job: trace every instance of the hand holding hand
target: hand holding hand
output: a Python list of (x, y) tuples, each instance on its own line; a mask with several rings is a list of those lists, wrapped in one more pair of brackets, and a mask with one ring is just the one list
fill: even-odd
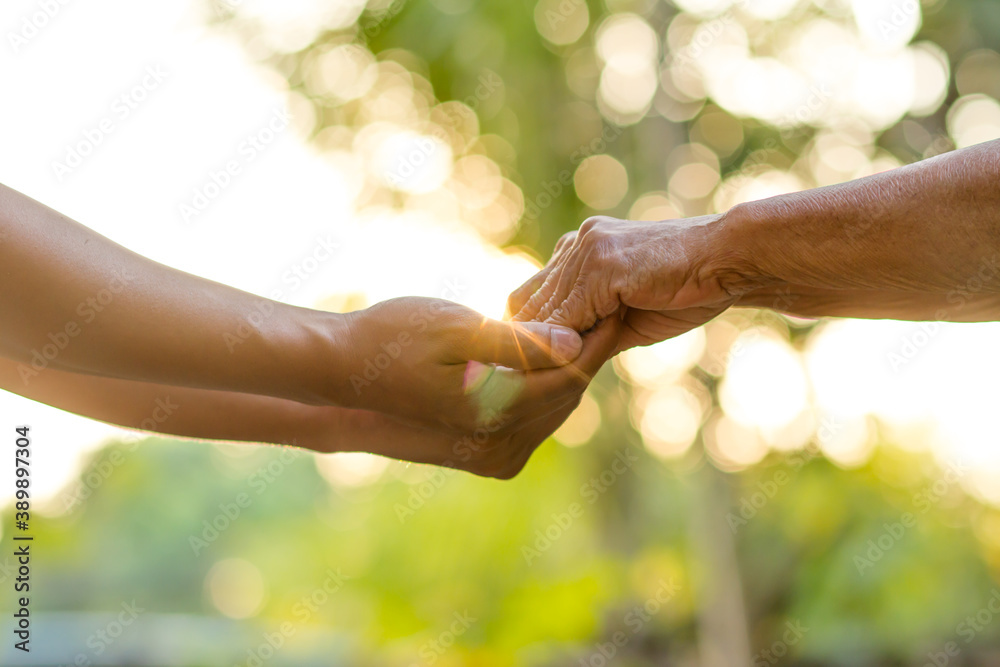
[(347, 316), (346, 371), (347, 387), (341, 387), (342, 406), (381, 412), (426, 428), (469, 433), (500, 412), (519, 419), (537, 406), (566, 390), (568, 368), (560, 373), (524, 373), (562, 366), (577, 358), (583, 346), (579, 335), (570, 328), (541, 323), (516, 323), (495, 321), (459, 304), (437, 299), (410, 297), (390, 300)]
[(578, 231), (563, 236), (547, 266), (512, 294), (507, 306), (516, 321), (534, 320), (568, 326), (581, 332), (623, 307), (627, 308), (620, 349), (649, 344), (681, 334), (710, 320), (734, 303), (740, 280), (735, 274), (729, 275), (717, 268), (733, 251), (713, 248), (714, 230), (722, 221), (721, 215), (659, 222), (637, 222), (598, 217), (587, 219)]
[(615, 350), (622, 324), (618, 318), (611, 318), (584, 337), (583, 350), (574, 363), (562, 367), (521, 373), (499, 370), (494, 373), (516, 373), (522, 376), (521, 392), (505, 410), (491, 411), (488, 417), (475, 427), (423, 426), (385, 414), (363, 410), (351, 410), (346, 417), (338, 416), (336, 443), (329, 451), (366, 451), (401, 459), (462, 469), (478, 475), (507, 479), (516, 475), (524, 466), (536, 448), (559, 427), (576, 407), (591, 379)]

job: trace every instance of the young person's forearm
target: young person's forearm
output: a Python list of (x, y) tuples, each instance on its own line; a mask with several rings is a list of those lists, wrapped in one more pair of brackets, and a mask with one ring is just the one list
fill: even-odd
[(972, 286), (985, 293), (1000, 293), (1000, 143), (993, 141), (848, 183), (741, 204), (725, 215), (717, 233), (720, 257), (737, 257), (742, 266), (735, 272), (749, 283), (795, 284), (818, 288), (903, 291), (945, 294)]
[(54, 370), (50, 370), (26, 387), (20, 381), (17, 362), (0, 357), (0, 386), (25, 397), (83, 416), (141, 432), (198, 440), (289, 445), (322, 453), (367, 452), (415, 462), (441, 464), (466, 469), (482, 474), (490, 474), (488, 470), (477, 470), (476, 465), (492, 465), (492, 458), (524, 455), (517, 452), (517, 441), (512, 439), (506, 428), (541, 429), (541, 435), (533, 436), (535, 445), (563, 421), (577, 401), (564, 405), (544, 406), (518, 423), (494, 422), (491, 447), (472, 442), (471, 436), (418, 427), (373, 411), (325, 406), (312, 406), (285, 399), (257, 395), (154, 384)]
[(96, 376), (50, 369), (27, 385), (20, 381), (19, 362), (0, 357), (0, 387), (27, 398), (83, 416), (124, 428), (194, 439), (282, 444), (294, 445), (318, 451), (336, 451), (349, 444), (343, 441), (351, 411), (334, 407), (306, 405), (295, 401), (259, 395), (164, 385)]
[(287, 306), (163, 266), (126, 249), (24, 195), (0, 185), (0, 354), (22, 363), (22, 381), (30, 385), (44, 368), (57, 368), (138, 381), (279, 396), (312, 403), (328, 403), (329, 374), (336, 371), (335, 356), (343, 332), (338, 315)]

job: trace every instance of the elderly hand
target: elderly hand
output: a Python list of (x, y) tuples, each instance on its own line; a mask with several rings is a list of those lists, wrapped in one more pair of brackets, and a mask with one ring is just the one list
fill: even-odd
[(508, 309), (517, 321), (537, 320), (585, 331), (596, 322), (625, 307), (624, 328), (619, 349), (654, 343), (683, 333), (710, 320), (734, 303), (742, 286), (739, 276), (722, 272), (718, 259), (731, 253), (715, 246), (715, 228), (721, 224), (722, 216), (704, 216), (696, 218), (656, 222), (636, 222), (603, 217), (590, 218), (576, 231), (563, 236), (547, 266), (509, 296)]

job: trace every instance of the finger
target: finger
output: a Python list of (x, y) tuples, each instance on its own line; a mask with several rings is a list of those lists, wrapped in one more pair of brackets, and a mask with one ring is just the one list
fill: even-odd
[(621, 318), (616, 314), (599, 323), (595, 329), (584, 336), (584, 347), (580, 355), (571, 366), (575, 369), (583, 372), (589, 378), (593, 378), (611, 355), (616, 346), (623, 327)]
[(513, 292), (508, 299), (507, 310), (508, 319), (519, 313), (524, 307), (532, 295), (541, 288), (545, 280), (555, 267), (564, 259), (563, 255), (574, 243), (578, 232), (574, 230), (561, 236), (556, 245), (550, 258), (544, 267), (530, 279)]
[(513, 321), (529, 321), (535, 319), (537, 314), (550, 298), (559, 279), (562, 269), (563, 260), (559, 260), (552, 265), (552, 267), (547, 274), (541, 286), (533, 293), (522, 307), (513, 317)]
[[(551, 404), (563, 400), (574, 391), (582, 391), (603, 362), (595, 356), (606, 352), (602, 337), (608, 337), (603, 331), (590, 346), (588, 358), (577, 368), (572, 365), (563, 366), (562, 373), (551, 378), (548, 383), (537, 383), (538, 387), (533, 393), (528, 390), (529, 377), (533, 374), (550, 372), (537, 370), (526, 373), (513, 369), (516, 361), (520, 363), (521, 359), (510, 359), (505, 363), (495, 349), (481, 359), (473, 358), (466, 366), (464, 389), (476, 411), (477, 423), (481, 423), (497, 414), (506, 414), (518, 418), (532, 413), (552, 411)], [(538, 329), (541, 323), (507, 323), (485, 320), (500, 331), (513, 332)], [(566, 332), (570, 332), (583, 349), (584, 345), (575, 331), (557, 327), (553, 333), (560, 337)], [(495, 338), (502, 340), (517, 340), (509, 332)], [(496, 368), (494, 362), (510, 368)], [(574, 358), (583, 354), (577, 350)]]
[(608, 358), (612, 356), (617, 346), (622, 329), (621, 319), (616, 315), (606, 319), (593, 331), (583, 337), (583, 350), (574, 362), (558, 369), (545, 370), (528, 373), (520, 401), (535, 402), (550, 400), (554, 397), (581, 390), (586, 387)]
[(481, 379), (471, 384), (466, 382), (466, 394), (476, 408), (476, 424), (480, 426), (496, 419), (498, 415), (504, 415), (503, 419), (520, 418), (529, 411), (529, 406), (523, 403), (516, 405), (518, 397), (522, 394), (526, 379), (525, 373), (507, 368), (481, 364), (472, 360), (467, 364), (466, 379), (475, 367), (490, 369), (485, 373), (480, 373)]
[[(488, 434), (484, 442), (477, 440), (467, 445), (468, 437), (459, 440), (453, 448), (455, 454), (475, 453), (476, 458), (460, 466), (473, 474), (500, 479), (510, 479), (520, 472), (534, 451), (568, 416), (579, 402), (580, 396), (574, 396), (533, 411), (530, 415), (516, 420), (503, 420), (495, 431)], [(465, 460), (461, 456), (457, 456), (459, 461)]]
[(575, 291), (587, 292), (586, 288), (580, 283), (584, 275), (583, 268), (586, 257), (581, 251), (571, 252), (562, 266), (548, 300), (532, 318), (539, 321), (545, 321), (553, 312), (561, 307), (569, 296)]
[[(598, 322), (619, 311), (621, 307), (620, 301), (615, 297), (606, 293), (596, 296), (593, 289), (578, 282), (565, 300), (559, 306), (543, 319), (539, 316), (539, 320), (548, 323), (568, 327), (577, 331), (586, 332)], [(607, 291), (603, 288), (599, 288), (603, 292)]]
[(623, 329), (614, 354), (618, 354), (634, 347), (643, 346), (658, 342), (649, 336), (650, 322), (654, 317), (654, 313), (628, 308), (624, 308)]
[(498, 364), (512, 369), (525, 370), (551, 368), (565, 365), (579, 356), (583, 348), (583, 343), (579, 335), (571, 329), (537, 322), (503, 322), (484, 317), (465, 355), (468, 360), (489, 364)]
[(540, 400), (522, 401), (527, 379), (527, 372), (473, 361), (469, 361), (466, 368), (464, 383), (464, 391), (475, 411), (475, 424), (480, 425), (499, 421), (508, 426), (518, 420), (536, 418), (540, 415), (546, 415), (567, 400), (565, 394), (542, 397)]
[(542, 269), (510, 294), (507, 301), (507, 308), (504, 319), (508, 320), (513, 316), (519, 313), (533, 294), (540, 289), (552, 269), (551, 265)]
[(613, 356), (617, 355), (632, 348), (637, 347), (647, 346), (658, 341), (650, 339), (647, 335), (641, 333), (627, 323), (623, 331)]
[(557, 255), (561, 252), (574, 244), (578, 234), (578, 230), (573, 230), (562, 235), (559, 240), (558, 240), (554, 250), (553, 255)]

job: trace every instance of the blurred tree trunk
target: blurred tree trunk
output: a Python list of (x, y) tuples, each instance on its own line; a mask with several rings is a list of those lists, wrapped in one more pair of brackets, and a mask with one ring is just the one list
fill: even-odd
[[(734, 536), (727, 523), (722, 519), (732, 506), (731, 489), (726, 475), (710, 463), (706, 464), (692, 476), (694, 484), (695, 510), (691, 523), (692, 543), (704, 569), (702, 589), (696, 597), (697, 605), (698, 649), (701, 667), (730, 667), (749, 664), (751, 652), (742, 583)], [(700, 434), (696, 446), (705, 447)]]

